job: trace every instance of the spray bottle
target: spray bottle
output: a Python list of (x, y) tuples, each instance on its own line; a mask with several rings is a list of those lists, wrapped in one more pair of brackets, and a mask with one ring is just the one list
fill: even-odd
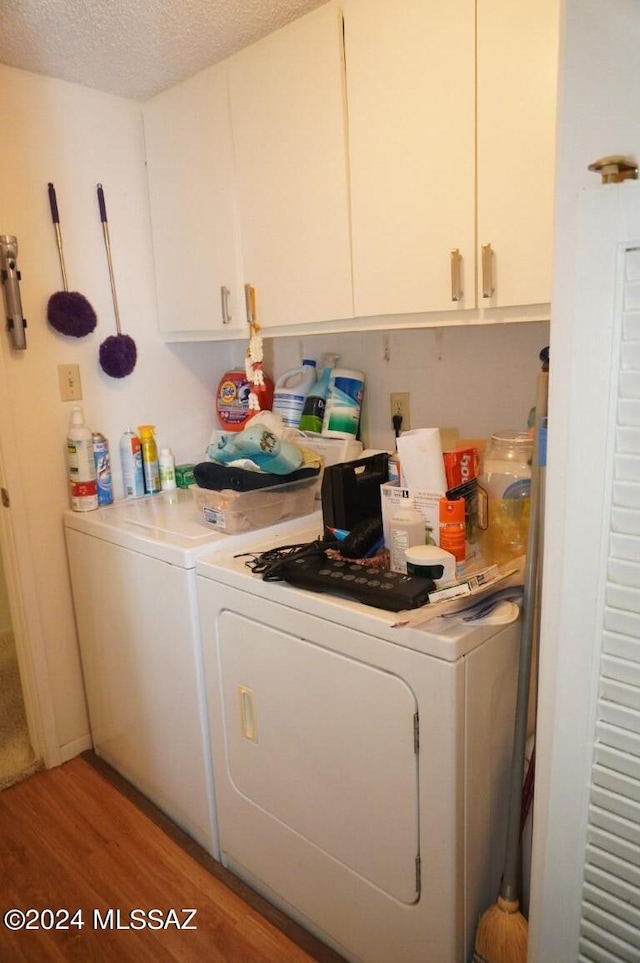
[(147, 494), (159, 492), (161, 490), (159, 473), (158, 452), (154, 434), (155, 426), (149, 425), (141, 425), (139, 428), (141, 444), (145, 491)]
[(142, 455), (140, 437), (129, 427), (122, 435), (119, 446), (123, 481), (124, 498), (136, 498), (145, 495)]

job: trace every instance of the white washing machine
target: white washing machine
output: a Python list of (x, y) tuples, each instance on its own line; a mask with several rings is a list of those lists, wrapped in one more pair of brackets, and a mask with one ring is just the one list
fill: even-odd
[(206, 715), (196, 588), (195, 561), (200, 553), (243, 543), (249, 535), (226, 535), (211, 528), (202, 521), (190, 490), (178, 490), (126, 501), (88, 513), (64, 512), (64, 526), (92, 740), (95, 751), (214, 856), (219, 856)]
[[(502, 869), (517, 670), (519, 623), (512, 607), (507, 624), (394, 627), (399, 616), (363, 604), (260, 579), (233, 550), (199, 558), (196, 566), (222, 863), (348, 959), (368, 963), (466, 963), (471, 957), (478, 914), (496, 899)], [(285, 541), (307, 543), (322, 532), (320, 516), (289, 532)], [(284, 543), (281, 536), (270, 536), (254, 545), (255, 552)]]

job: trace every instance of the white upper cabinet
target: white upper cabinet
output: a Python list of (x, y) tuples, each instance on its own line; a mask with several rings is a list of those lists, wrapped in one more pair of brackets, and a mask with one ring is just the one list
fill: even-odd
[(341, 10), (332, 2), (294, 22), (229, 59), (229, 84), (244, 280), (256, 288), (257, 319), (265, 327), (319, 322), (353, 316), (350, 246), (346, 114)]
[(148, 101), (143, 110), (156, 282), (159, 329), (163, 334), (187, 337), (217, 332), (220, 337), (238, 337), (246, 331), (246, 315), (238, 250), (233, 173), (233, 150), (229, 119), (226, 71), (224, 65), (208, 69)]
[[(349, 139), (355, 316), (457, 310), (475, 306), (475, 114), (475, 0), (442, 3), (438, 0), (344, 0), (346, 65), (349, 114)], [(459, 286), (451, 271), (452, 251), (458, 251)]]
[[(479, 306), (487, 308), (536, 304), (551, 301), (556, 105), (558, 64), (559, 0), (478, 0), (477, 58), (478, 206), (478, 253), (480, 279)], [(482, 277), (483, 260), (487, 269)], [(492, 266), (493, 280), (488, 276)]]
[(444, 4), (437, 0), (344, 0), (350, 158), (355, 316), (468, 309), (480, 310), (526, 306), (546, 306), (519, 316), (548, 316), (551, 285), (554, 156), (559, 0), (460, 0)]
[(173, 338), (237, 338), (247, 334), (244, 284), (255, 287), (257, 319), (271, 333), (362, 329), (407, 323), (431, 325), (480, 320), (530, 320), (550, 317), (559, 0), (395, 0), (334, 0), (143, 105), (160, 330)]

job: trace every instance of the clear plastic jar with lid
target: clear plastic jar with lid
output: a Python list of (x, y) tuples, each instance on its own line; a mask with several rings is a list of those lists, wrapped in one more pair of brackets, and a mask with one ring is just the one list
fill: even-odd
[(525, 554), (526, 550), (530, 502), (531, 463), (533, 450), (533, 437), (527, 430), (504, 429), (493, 434), (487, 444), (482, 461), (478, 485), (486, 494), (486, 499), (482, 496), (479, 503), (484, 503), (484, 509), (481, 513), (480, 545), (486, 562), (501, 564)]

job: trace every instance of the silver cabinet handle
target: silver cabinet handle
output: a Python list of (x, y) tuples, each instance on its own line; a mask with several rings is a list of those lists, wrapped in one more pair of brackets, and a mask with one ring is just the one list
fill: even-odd
[(249, 283), (245, 283), (244, 287), (246, 308), (247, 323), (250, 325), (255, 324), (256, 320), (256, 296), (255, 287)]
[(482, 247), (482, 277), (483, 281), (482, 286), (482, 294), (483, 298), (490, 298), (494, 295), (495, 291), (493, 276), (493, 257), (494, 253), (490, 244), (484, 244)]
[(230, 291), (224, 284), (221, 288), (222, 323), (226, 325), (230, 323), (232, 319), (229, 309), (229, 299)]
[(462, 281), (462, 256), (458, 248), (451, 250), (450, 260), (451, 270), (451, 301), (456, 302), (461, 301), (463, 296)]

